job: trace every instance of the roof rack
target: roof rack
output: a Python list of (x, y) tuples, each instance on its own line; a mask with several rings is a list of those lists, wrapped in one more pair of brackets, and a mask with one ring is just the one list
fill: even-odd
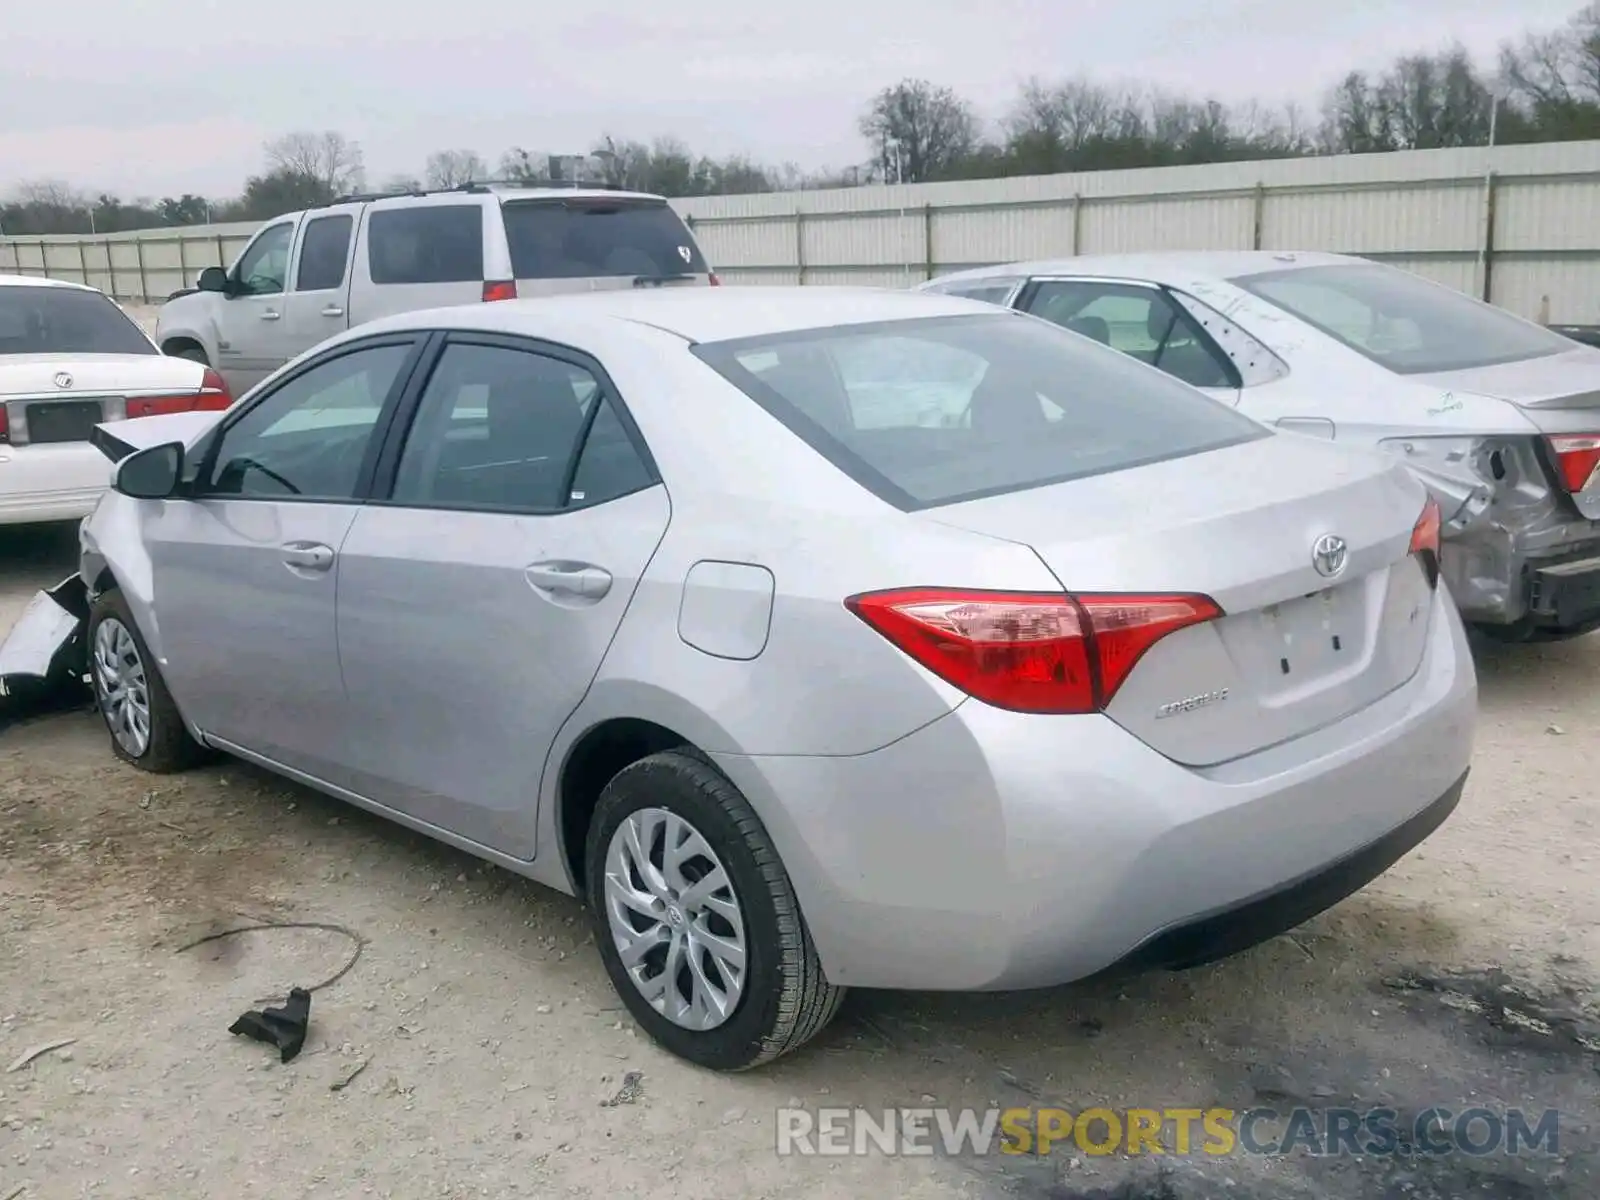
[(387, 199), (461, 193), (470, 194), (485, 194), (496, 188), (512, 188), (558, 190), (581, 190), (621, 192), (625, 190), (622, 186), (608, 182), (523, 178), (511, 179), (471, 181), (445, 188), (426, 188), (343, 194), (321, 204), (308, 207), (316, 208), (355, 203), (364, 203)]

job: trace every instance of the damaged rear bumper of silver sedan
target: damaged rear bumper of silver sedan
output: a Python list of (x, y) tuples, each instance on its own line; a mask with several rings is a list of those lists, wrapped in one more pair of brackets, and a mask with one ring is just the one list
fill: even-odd
[(88, 592), (80, 575), (74, 574), (49, 589), (38, 592), (0, 644), (0, 697), (18, 698), (80, 686), (87, 671), (86, 631), (88, 612)]
[(1572, 498), (1551, 488), (1535, 441), (1511, 437), (1397, 439), (1389, 445), (1398, 450), (1440, 503), (1442, 516), (1441, 573), (1465, 621), (1513, 640), (1574, 636), (1600, 628), (1600, 525), (1574, 509)]

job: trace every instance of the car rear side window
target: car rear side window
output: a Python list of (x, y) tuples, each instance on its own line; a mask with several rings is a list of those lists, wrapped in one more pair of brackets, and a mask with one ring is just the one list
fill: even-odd
[(602, 198), (565, 200), (507, 201), (502, 205), (514, 276), (519, 279), (560, 279), (628, 276), (654, 278), (708, 274), (710, 270), (688, 230), (675, 211), (663, 202)]
[(495, 345), (460, 343), (447, 346), (426, 387), (399, 464), (391, 501), (412, 507), (540, 513), (603, 503), (652, 484), (654, 479), (596, 376), (580, 365), (531, 351)]
[(1035, 287), (1025, 306), (1031, 313), (1153, 365), (1195, 387), (1224, 389), (1240, 385), (1233, 368), (1213, 349), (1193, 318), (1161, 291), (1153, 287), (1084, 280), (1044, 280)]
[(295, 290), (301, 292), (337, 289), (343, 284), (353, 221), (348, 213), (310, 219), (307, 223), (302, 236)]
[(22, 286), (0, 286), (0, 356), (27, 354), (115, 354), (156, 355), (158, 351), (131, 320), (114, 302), (99, 292), (66, 287)]
[(832, 462), (881, 498), (907, 511), (1015, 491), (1214, 450), (1269, 435), (1263, 427), (1226, 406), (1137, 361), (1046, 323), (999, 313), (832, 328), (698, 345), (692, 351)]
[(373, 284), (428, 284), (483, 281), (483, 209), (476, 204), (464, 205), (415, 205), (372, 211), (368, 220), (368, 249), (369, 273)]

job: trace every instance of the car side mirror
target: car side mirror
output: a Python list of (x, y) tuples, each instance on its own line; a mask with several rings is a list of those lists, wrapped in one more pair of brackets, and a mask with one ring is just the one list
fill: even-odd
[(204, 268), (200, 273), (196, 281), (196, 286), (199, 291), (227, 294), (230, 290), (229, 281), (226, 271), (220, 267), (213, 266)]
[(141, 450), (122, 460), (115, 472), (112, 488), (120, 494), (137, 499), (164, 499), (172, 497), (179, 489), (184, 459), (184, 446), (180, 443), (174, 442)]

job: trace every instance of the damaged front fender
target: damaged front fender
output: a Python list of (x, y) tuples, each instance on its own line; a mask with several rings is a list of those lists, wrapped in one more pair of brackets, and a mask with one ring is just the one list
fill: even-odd
[(36, 685), (42, 681), (81, 681), (87, 671), (86, 632), (88, 616), (88, 598), (86, 585), (80, 575), (74, 574), (53, 587), (37, 593), (0, 645), (0, 682), (6, 694), (14, 694), (31, 683)]

